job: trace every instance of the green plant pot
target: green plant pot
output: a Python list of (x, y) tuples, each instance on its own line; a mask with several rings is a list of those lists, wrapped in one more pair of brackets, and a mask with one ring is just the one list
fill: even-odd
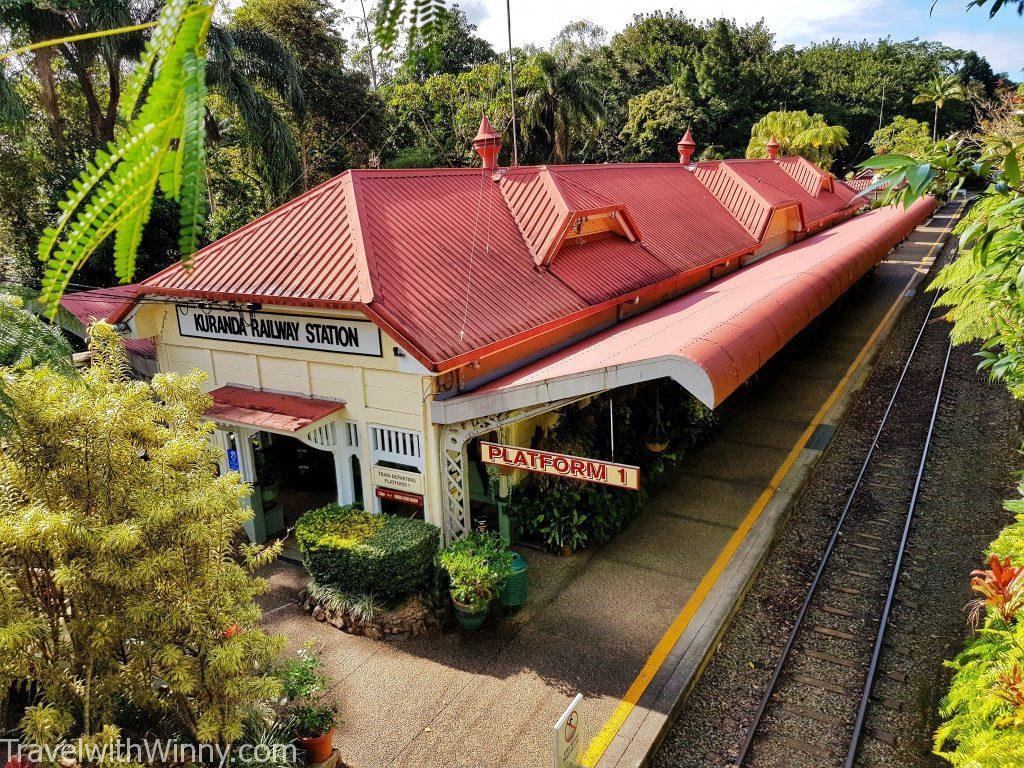
[(467, 606), (458, 602), (453, 598), (452, 601), (455, 614), (460, 625), (464, 630), (474, 631), (480, 628), (486, 618), (488, 611), (486, 607), (478, 610), (474, 610)]
[(528, 588), (527, 561), (517, 553), (513, 553), (513, 562), (511, 572), (504, 584), (500, 597), (500, 602), (504, 607), (513, 609), (517, 608), (526, 602)]

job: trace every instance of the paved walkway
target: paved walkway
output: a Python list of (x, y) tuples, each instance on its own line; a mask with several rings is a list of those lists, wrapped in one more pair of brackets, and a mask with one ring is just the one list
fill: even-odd
[(262, 599), (267, 629), (285, 634), (294, 647), (311, 639), (322, 644), (340, 698), (345, 721), (334, 740), (345, 761), (355, 768), (414, 766), (538, 768), (549, 765), (552, 724), (577, 692), (582, 692), (585, 744), (600, 732), (605, 741), (590, 755), (609, 765), (624, 757), (639, 739), (615, 737), (623, 723), (634, 733), (646, 727), (643, 713), (622, 705), (623, 698), (640, 700), (646, 686), (634, 682), (692, 594), (876, 328), (920, 266), (938, 227), (922, 227), (903, 248), (802, 336), (724, 406), (722, 430), (664, 481), (645, 513), (607, 547), (566, 558), (528, 552), (531, 582), (530, 603), (509, 621), (490, 624), (477, 634), (455, 632), (386, 643), (351, 636), (310, 619), (294, 602), (305, 578), (301, 569), (281, 562), (266, 571), (273, 590)]

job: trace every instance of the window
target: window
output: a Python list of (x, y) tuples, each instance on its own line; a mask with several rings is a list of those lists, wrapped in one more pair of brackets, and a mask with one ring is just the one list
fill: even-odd
[(371, 455), (371, 460), (374, 464), (385, 462), (411, 467), (423, 473), (424, 466), (421, 434), (415, 431), (377, 425), (370, 425)]

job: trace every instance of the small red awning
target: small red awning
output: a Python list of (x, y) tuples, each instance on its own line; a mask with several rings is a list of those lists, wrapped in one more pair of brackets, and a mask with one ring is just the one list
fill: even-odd
[(228, 385), (209, 392), (215, 403), (204, 414), (211, 419), (236, 423), (263, 429), (270, 429), (288, 432), (299, 432), (329, 417), (345, 407), (345, 403), (255, 390)]

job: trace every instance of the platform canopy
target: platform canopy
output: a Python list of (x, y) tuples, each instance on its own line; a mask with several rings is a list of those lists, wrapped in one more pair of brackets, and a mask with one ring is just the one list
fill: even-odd
[(346, 406), (344, 402), (326, 400), (254, 390), (236, 386), (224, 386), (209, 392), (214, 404), (206, 412), (206, 417), (213, 420), (284, 433), (298, 433), (314, 427), (332, 417)]
[(450, 424), (512, 410), (582, 396), (659, 378), (671, 378), (709, 407), (717, 406), (878, 262), (935, 209), (931, 198), (920, 200), (908, 209), (890, 207), (878, 209), (825, 230), (739, 271), (552, 354), (466, 394), (432, 403), (434, 423)]

